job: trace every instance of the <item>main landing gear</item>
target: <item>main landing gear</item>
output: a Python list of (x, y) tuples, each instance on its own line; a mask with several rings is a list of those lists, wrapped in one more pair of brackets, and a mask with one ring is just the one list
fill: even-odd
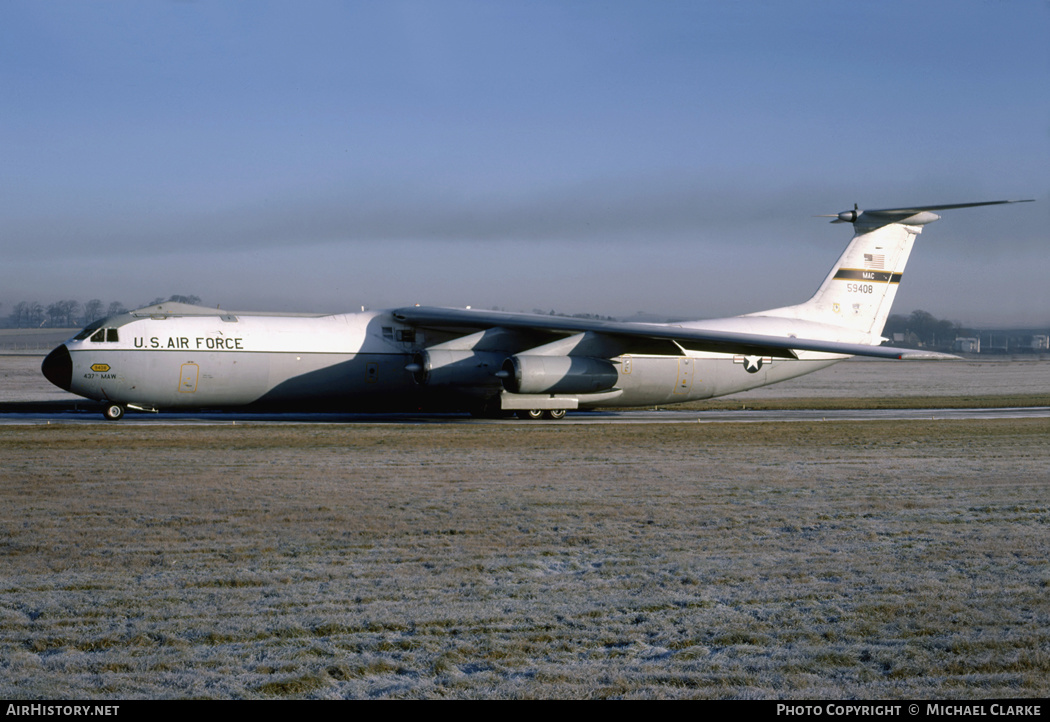
[(543, 419), (556, 420), (564, 419), (566, 413), (566, 409), (551, 409), (547, 410), (539, 409), (520, 410), (514, 411), (502, 409), (497, 399), (471, 409), (471, 415), (477, 418), (497, 419), (509, 417), (515, 415), (520, 419), (527, 420), (539, 420)]
[(527, 410), (518, 411), (517, 414), (520, 419), (531, 420), (538, 420), (543, 418), (547, 418), (553, 420), (559, 420), (565, 417), (567, 411), (563, 409), (540, 410), (542, 409), (531, 409)]
[(470, 409), (470, 414), (476, 418), (496, 419), (509, 417), (515, 415), (522, 420), (539, 420), (543, 419), (556, 420), (564, 419), (566, 413), (566, 409), (543, 409), (511, 410), (503, 409), (499, 397), (495, 397), (479, 403)]

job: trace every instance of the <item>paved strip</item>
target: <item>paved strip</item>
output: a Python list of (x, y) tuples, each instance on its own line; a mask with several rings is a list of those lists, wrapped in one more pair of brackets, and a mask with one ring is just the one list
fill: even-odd
[(767, 423), (833, 421), (968, 420), (991, 419), (1050, 418), (1050, 406), (955, 409), (821, 410), (651, 410), (571, 412), (562, 420), (476, 419), (464, 414), (423, 414), (417, 413), (375, 414), (303, 413), (227, 413), (219, 412), (146, 414), (131, 412), (120, 422), (105, 422), (98, 412), (0, 413), (0, 425), (82, 424), (143, 425), (221, 425), (241, 423), (270, 424), (516, 424), (524, 425), (635, 424), (726, 423)]

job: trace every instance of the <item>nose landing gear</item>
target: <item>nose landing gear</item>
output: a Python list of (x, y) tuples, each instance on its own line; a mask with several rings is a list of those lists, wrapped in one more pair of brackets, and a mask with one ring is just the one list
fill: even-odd
[(113, 421), (119, 421), (124, 417), (126, 410), (125, 406), (115, 403), (107, 403), (103, 408), (103, 416), (106, 420)]

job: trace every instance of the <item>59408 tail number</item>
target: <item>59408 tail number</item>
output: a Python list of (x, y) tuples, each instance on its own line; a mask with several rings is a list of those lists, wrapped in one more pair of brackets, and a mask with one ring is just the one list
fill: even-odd
[(852, 293), (856, 293), (869, 294), (873, 293), (873, 285), (870, 284), (847, 283), (846, 288), (847, 292)]

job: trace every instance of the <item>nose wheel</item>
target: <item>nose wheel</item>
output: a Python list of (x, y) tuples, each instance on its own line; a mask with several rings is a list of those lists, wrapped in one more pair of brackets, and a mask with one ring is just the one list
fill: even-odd
[(126, 410), (122, 404), (111, 403), (103, 406), (103, 415), (106, 420), (113, 421), (119, 421), (124, 417)]

